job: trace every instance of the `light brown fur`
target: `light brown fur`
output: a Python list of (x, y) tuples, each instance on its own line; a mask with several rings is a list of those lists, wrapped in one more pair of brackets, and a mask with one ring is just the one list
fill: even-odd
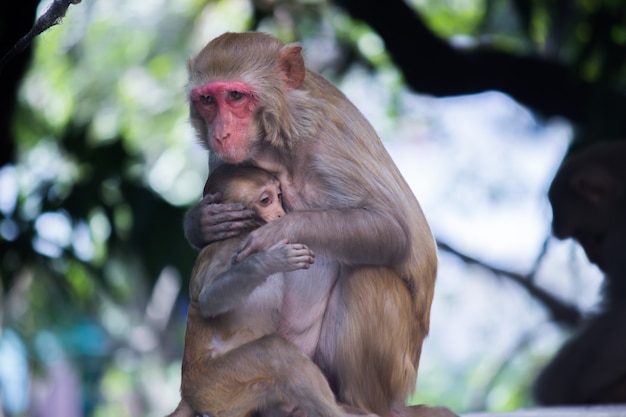
[[(237, 265), (230, 265), (242, 238), (237, 238), (209, 245), (202, 250), (193, 269), (190, 287), (191, 300), (188, 313), (182, 369), (181, 402), (170, 417), (194, 415), (196, 410), (217, 417), (236, 417), (247, 416), (258, 411), (273, 416), (302, 413), (312, 417), (339, 417), (341, 412), (325, 379), (315, 364), (292, 344), (276, 334), (283, 293), (283, 276), (274, 272), (284, 272), (302, 267), (304, 263), (279, 262), (278, 266), (266, 266), (287, 253), (271, 250), (284, 245), (276, 245), (269, 251), (256, 254)], [(271, 221), (284, 213), (280, 204), (277, 182), (268, 174), (256, 168), (248, 167), (240, 168), (224, 167), (219, 171), (214, 171), (207, 184), (207, 191), (223, 193), (225, 201), (246, 203), (250, 208), (255, 208), (264, 221)], [(223, 300), (209, 299), (204, 301), (213, 311), (202, 307), (202, 296), (216, 280), (224, 279), (225, 274), (237, 275), (245, 280), (257, 280), (256, 284), (249, 294), (245, 293), (236, 299), (237, 304), (233, 306)], [(301, 257), (311, 257), (310, 253), (304, 250)], [(312, 259), (304, 262), (306, 268)], [(227, 303), (224, 307), (215, 304)]]
[[(274, 236), (305, 244), (316, 252), (316, 261), (309, 271), (291, 274), (285, 282), (288, 296), (281, 312), (280, 333), (313, 358), (328, 379), (338, 399), (365, 412), (376, 412), (381, 415), (433, 415), (447, 411), (404, 406), (407, 396), (413, 391), (423, 340), (428, 332), (437, 262), (434, 240), (417, 201), (370, 124), (349, 100), (329, 82), (305, 68), (298, 46), (286, 45), (271, 36), (258, 33), (224, 34), (212, 41), (189, 62), (191, 107), (191, 121), (201, 140), (211, 151), (211, 168), (225, 159), (232, 163), (247, 162), (272, 172), (280, 181), (287, 213), (283, 218), (255, 230), (244, 241), (237, 259), (243, 259), (270, 246)], [(223, 92), (238, 82), (249, 88), (243, 99), (253, 111), (248, 119), (226, 132), (208, 119), (227, 117), (230, 97)], [(187, 237), (197, 226), (203, 209), (200, 205), (186, 221)], [(226, 100), (213, 107), (202, 104), (206, 97), (222, 98)], [(193, 243), (200, 246), (211, 240), (207, 231)], [(391, 309), (389, 299), (398, 301)], [(360, 268), (367, 265), (381, 268)]]

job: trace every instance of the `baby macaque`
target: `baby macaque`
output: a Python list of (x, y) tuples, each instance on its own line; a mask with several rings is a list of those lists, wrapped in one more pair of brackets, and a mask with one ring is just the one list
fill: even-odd
[[(268, 249), (249, 256), (240, 262), (234, 261), (239, 246), (245, 235), (207, 245), (200, 253), (193, 270), (190, 286), (191, 301), (188, 313), (182, 371), (181, 402), (172, 416), (202, 413), (216, 417), (243, 417), (255, 412), (271, 415), (293, 415), (299, 412), (311, 417), (338, 416), (342, 414), (323, 375), (312, 361), (291, 343), (276, 334), (283, 300), (284, 282), (282, 273), (299, 269), (307, 269), (314, 262), (315, 254), (303, 244), (291, 243), (277, 237), (277, 243)], [(279, 182), (269, 172), (250, 166), (233, 166), (223, 165), (212, 172), (207, 183), (206, 192), (221, 193), (223, 201), (243, 203), (259, 215), (259, 224), (272, 221), (284, 215)]]

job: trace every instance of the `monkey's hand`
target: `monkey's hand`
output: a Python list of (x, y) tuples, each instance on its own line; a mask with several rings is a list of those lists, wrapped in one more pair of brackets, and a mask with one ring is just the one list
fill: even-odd
[(314, 263), (315, 255), (313, 251), (309, 249), (306, 245), (297, 243), (293, 244), (289, 243), (286, 238), (270, 248), (265, 252), (257, 254), (263, 258), (262, 262), (268, 269), (268, 273), (287, 272), (299, 269), (308, 269)]
[(398, 265), (406, 260), (411, 240), (405, 223), (393, 215), (380, 210), (358, 207), (354, 208), (307, 210), (293, 211), (250, 232), (243, 241), (238, 251), (237, 262), (255, 253), (269, 249), (276, 241), (277, 235), (293, 242), (300, 242), (315, 250), (318, 255), (328, 256), (345, 265)]
[(184, 230), (186, 238), (191, 245), (199, 249), (211, 243), (237, 236), (254, 226), (258, 222), (258, 218), (255, 212), (246, 208), (244, 204), (223, 204), (219, 203), (221, 196), (220, 192), (215, 194), (207, 194), (197, 205), (193, 207), (186, 213), (184, 223)]
[(316, 255), (303, 244), (291, 244), (285, 239), (265, 250), (255, 253), (240, 262), (231, 261), (232, 265), (209, 282), (203, 284), (199, 292), (198, 299), (201, 315), (206, 318), (213, 317), (227, 312), (239, 306), (257, 287), (265, 282), (268, 276), (278, 273), (292, 271), (299, 269), (307, 269), (314, 261)]
[[(275, 248), (276, 236), (284, 236), (285, 238), (284, 242), (290, 241), (291, 237), (281, 229), (275, 229), (274, 227), (283, 221), (284, 217), (268, 223), (259, 228), (255, 229), (246, 236), (241, 244), (233, 262), (240, 262), (254, 254), (265, 253), (270, 251)], [(272, 228), (271, 233), (262, 233), (267, 231), (268, 228)]]

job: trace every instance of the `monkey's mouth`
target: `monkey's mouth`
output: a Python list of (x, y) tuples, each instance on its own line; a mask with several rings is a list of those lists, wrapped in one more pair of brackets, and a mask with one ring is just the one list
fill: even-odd
[(231, 148), (227, 146), (216, 146), (216, 151), (220, 158), (226, 162), (231, 164), (235, 164), (243, 162), (246, 158), (246, 153), (239, 149), (235, 148)]

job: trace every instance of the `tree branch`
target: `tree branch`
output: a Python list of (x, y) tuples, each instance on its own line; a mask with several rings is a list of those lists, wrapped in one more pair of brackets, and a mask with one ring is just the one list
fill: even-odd
[[(39, 17), (29, 32), (17, 41), (10, 50), (5, 53), (0, 60), (0, 75), (4, 67), (10, 60), (23, 51), (31, 44), (34, 38), (51, 27), (59, 23), (66, 13), (71, 3), (72, 4), (77, 4), (81, 2), (81, 0), (54, 0), (43, 15)], [(18, 0), (5, 0), (8, 1), (20, 1)]]
[[(577, 124), (586, 125), (598, 106), (626, 108), (626, 96), (612, 91), (607, 91), (584, 81), (575, 73), (559, 63), (535, 56), (518, 56), (490, 49), (481, 48), (470, 50), (455, 49), (428, 29), (417, 13), (402, 0), (389, 0), (383, 4), (375, 0), (334, 0), (353, 17), (365, 21), (380, 35), (394, 61), (402, 71), (409, 86), (420, 93), (444, 96), (478, 93), (489, 90), (498, 90), (510, 95), (519, 102), (546, 116), (562, 116)], [(618, 129), (626, 132), (626, 123), (620, 122)]]
[(582, 317), (581, 313), (576, 307), (557, 298), (543, 289), (535, 285), (532, 279), (532, 275), (526, 276), (513, 272), (494, 267), (460, 252), (443, 242), (438, 241), (438, 248), (451, 254), (459, 258), (465, 263), (479, 266), (483, 268), (497, 276), (505, 277), (515, 282), (524, 288), (530, 295), (541, 303), (548, 311), (553, 321), (575, 328), (581, 323)]

